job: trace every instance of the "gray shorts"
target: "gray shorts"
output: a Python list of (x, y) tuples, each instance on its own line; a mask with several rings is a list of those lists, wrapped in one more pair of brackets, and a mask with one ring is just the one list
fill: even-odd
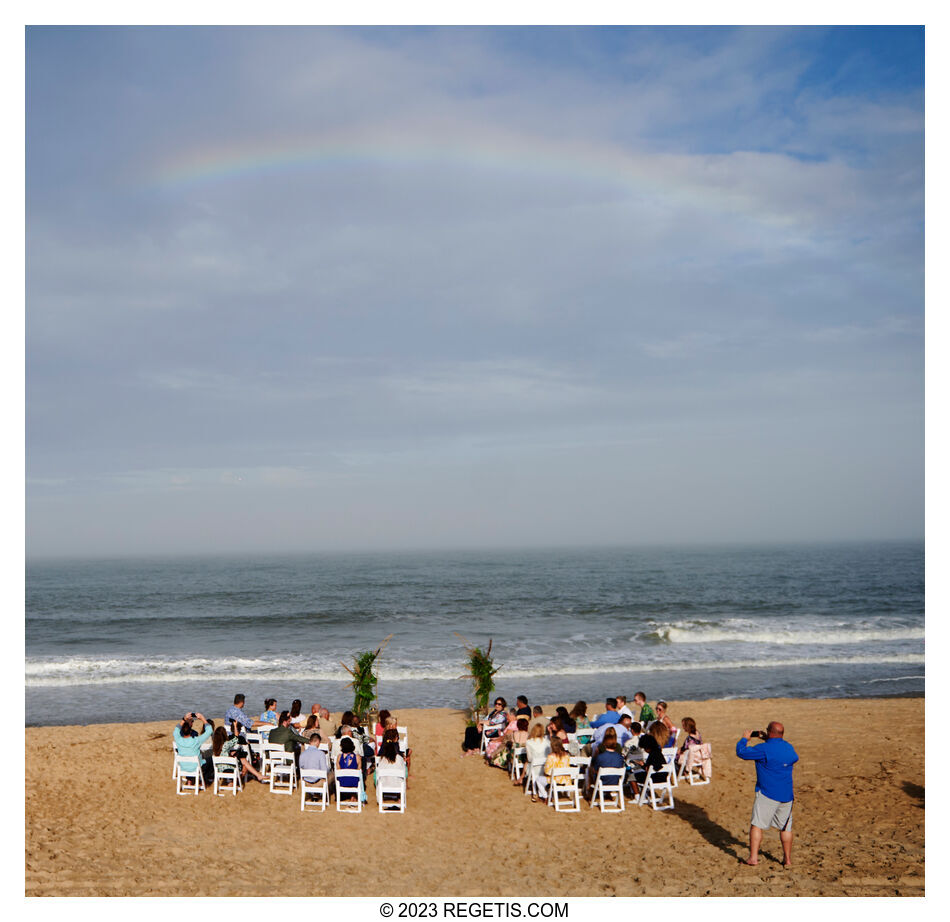
[(761, 792), (757, 792), (755, 797), (751, 821), (751, 825), (764, 829), (774, 827), (782, 831), (790, 831), (792, 827), (792, 813), (793, 801), (781, 802), (770, 799)]

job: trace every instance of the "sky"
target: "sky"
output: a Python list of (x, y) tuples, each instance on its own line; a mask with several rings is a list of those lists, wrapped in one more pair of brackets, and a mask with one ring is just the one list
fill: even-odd
[(924, 33), (917, 27), (535, 27), (520, 28), (29, 27), (26, 35), (26, 553), (35, 556), (923, 538), (924, 527)]

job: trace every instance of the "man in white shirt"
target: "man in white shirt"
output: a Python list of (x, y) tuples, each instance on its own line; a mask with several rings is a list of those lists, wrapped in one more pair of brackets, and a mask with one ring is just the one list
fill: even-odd
[(627, 700), (624, 695), (617, 695), (616, 699), (618, 703), (618, 712), (621, 716), (626, 715), (630, 717), (631, 721), (634, 721), (634, 716), (631, 710), (627, 706), (626, 702)]

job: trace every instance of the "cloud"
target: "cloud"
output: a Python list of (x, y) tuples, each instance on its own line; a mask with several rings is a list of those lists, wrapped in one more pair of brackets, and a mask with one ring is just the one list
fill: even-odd
[(629, 446), (652, 445), (651, 464), (672, 469), (660, 445), (691, 454), (682, 437), (702, 421), (725, 432), (746, 431), (781, 411), (771, 428), (805, 439), (837, 416), (873, 432), (883, 403), (913, 441), (922, 395), (923, 216), (922, 89), (903, 83), (862, 91), (853, 74), (870, 66), (826, 57), (823, 30), (560, 30), (322, 29), (31, 31), (28, 37), (27, 495), (47, 502), (51, 533), (66, 494), (243, 495), (264, 510), (271, 491), (341, 489), (363, 512), (388, 500), (372, 483), (407, 492), (412, 470), (489, 468), (497, 488), (506, 470), (530, 492), (531, 474), (559, 455), (558, 477), (584, 476), (584, 444), (599, 452), (615, 486)]

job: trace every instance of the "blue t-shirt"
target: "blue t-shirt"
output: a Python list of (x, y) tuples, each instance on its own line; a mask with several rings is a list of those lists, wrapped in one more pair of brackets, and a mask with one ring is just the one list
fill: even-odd
[(615, 710), (607, 710), (607, 711), (590, 722), (590, 727), (597, 729), (602, 726), (616, 724), (619, 722), (621, 716), (619, 712)]
[(736, 753), (739, 758), (755, 761), (756, 775), (756, 791), (773, 800), (784, 803), (794, 801), (792, 778), (793, 766), (799, 759), (793, 747), (783, 739), (777, 737), (768, 739), (757, 745), (751, 746), (746, 738), (741, 739), (736, 745)]
[[(592, 763), (590, 775), (591, 779), (596, 779), (598, 770), (602, 769), (601, 774), (602, 779), (608, 783), (616, 783), (617, 777), (625, 774), (626, 765), (620, 752), (613, 750), (603, 750), (597, 754)], [(616, 773), (608, 772), (611, 768), (619, 769)]]

